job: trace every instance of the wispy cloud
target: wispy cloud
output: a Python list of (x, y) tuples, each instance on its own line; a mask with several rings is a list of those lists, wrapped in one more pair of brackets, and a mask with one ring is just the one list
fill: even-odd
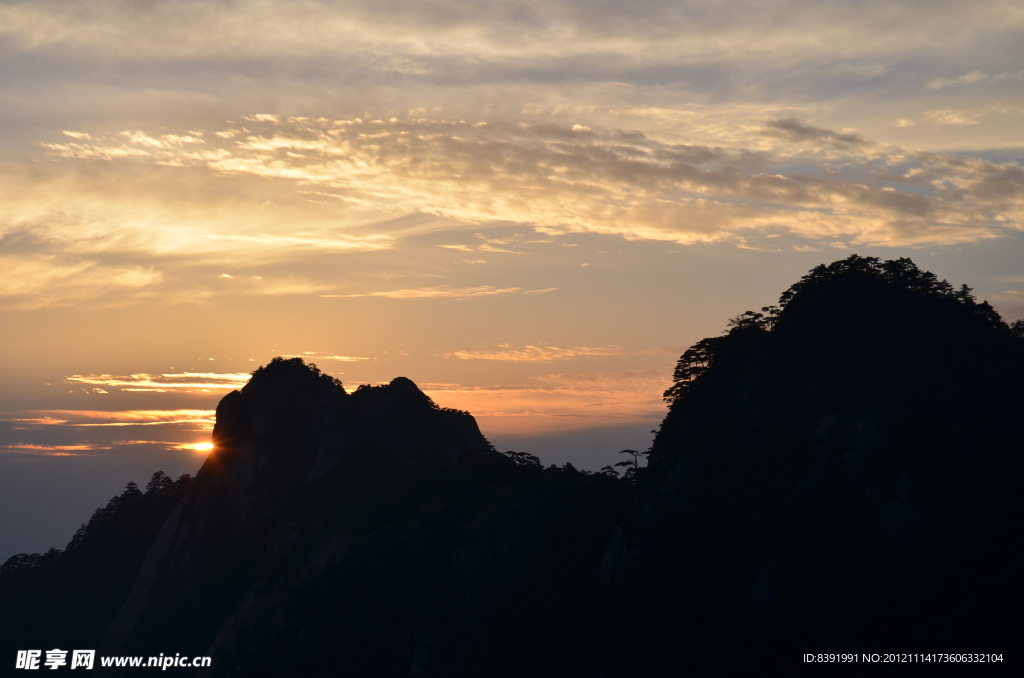
[[(175, 146), (134, 145), (133, 158), (170, 159), (224, 175), (251, 176), (310, 185), (361, 205), (432, 214), (471, 224), (504, 220), (527, 224), (544, 233), (593, 232), (688, 243), (743, 240), (747, 232), (770, 228), (813, 239), (842, 237), (856, 244), (904, 245), (957, 243), (997, 237), (1019, 227), (1024, 204), (1011, 164), (961, 163), (958, 157), (916, 153), (873, 142), (853, 130), (833, 131), (793, 118), (774, 119), (734, 136), (730, 147), (671, 143), (640, 132), (592, 128), (584, 131), (554, 124), (492, 124), (392, 117), (387, 120), (290, 118), (273, 123), (245, 123), (253, 129), (201, 154)], [(971, 125), (976, 121), (965, 112), (942, 109), (924, 115), (939, 125)], [(483, 243), (441, 245), (462, 251), (518, 252), (514, 242), (492, 242), (485, 238)], [(99, 137), (91, 142), (63, 145), (65, 155), (90, 159), (106, 141)], [(1009, 177), (1014, 189), (996, 200), (984, 190), (993, 175)], [(453, 296), (450, 289), (370, 293), (377, 296)], [(359, 240), (351, 246), (388, 246), (387, 242)], [(247, 242), (261, 236), (238, 236)]]
[[(554, 0), (541, 4), (517, 0), (495, 3), (449, 0), (427, 3), (357, 0), (343, 5), (313, 1), (298, 13), (291, 2), (271, 1), (248, 5), (241, 12), (235, 4), (174, 1), (142, 5), (125, 0), (68, 4), (53, 0), (7, 4), (0, 11), (0, 33), (14, 50), (52, 55), (88, 55), (104, 61), (180, 62), (234, 58), (254, 61), (272, 54), (280, 59), (301, 61), (317, 57), (332, 65), (347, 57), (369, 70), (414, 75), (435, 73), (442, 65), (472, 59), (540, 61), (560, 61), (586, 54), (626, 61), (633, 67), (654, 63), (737, 63), (794, 67), (813, 57), (827, 63), (841, 58), (855, 63), (878, 54), (894, 57), (941, 45), (954, 53), (983, 34), (993, 41), (1019, 27), (1020, 19), (1005, 3), (980, 1), (971, 4), (910, 1), (896, 5), (879, 1), (818, 3), (806, 1), (790, 3), (782, 13), (774, 5), (745, 1), (730, 3), (729, 21), (699, 3), (666, 3), (653, 0), (602, 3), (599, 10), (583, 0)], [(269, 114), (248, 116), (248, 120), (271, 120)]]
[(925, 85), (925, 90), (938, 90), (953, 86), (958, 86), (972, 84), (989, 79), (984, 73), (977, 69), (958, 78), (949, 79), (940, 77), (932, 80)]
[(480, 360), (522, 362), (548, 362), (586, 357), (595, 357), (618, 356), (628, 354), (620, 347), (613, 346), (605, 347), (580, 347), (562, 348), (551, 346), (536, 346), (528, 345), (521, 349), (503, 349), (496, 351), (456, 351), (444, 354), (446, 356), (466, 360)]
[(766, 125), (766, 134), (784, 137), (797, 142), (805, 142), (817, 145), (823, 144), (844, 149), (852, 147), (868, 145), (867, 141), (854, 131), (839, 133), (804, 123), (794, 118), (768, 121)]
[(924, 117), (930, 122), (941, 125), (954, 126), (967, 126), (980, 124), (980, 121), (969, 112), (951, 109), (944, 109), (940, 110), (932, 110), (924, 113)]
[(232, 289), (243, 293), (264, 296), (309, 295), (317, 295), (335, 288), (332, 284), (318, 282), (299, 277), (290, 276), (284, 277), (274, 277), (252, 276), (236, 278), (232, 276), (221, 275), (220, 277), (235, 281), (230, 284)]
[(0, 443), (0, 453), (23, 454), (41, 456), (91, 456), (91, 453), (100, 450), (110, 450), (110, 446), (87, 444), (65, 445), (53, 445), (22, 443)]
[(0, 255), (0, 307), (10, 310), (22, 310), (73, 305), (86, 300), (94, 301), (112, 293), (133, 291), (159, 284), (164, 277), (160, 271), (136, 265), (104, 266), (95, 261), (72, 257), (60, 258), (52, 254)]
[(284, 357), (300, 357), (307, 361), (314, 360), (318, 361), (351, 362), (358, 362), (374, 360), (373, 358), (356, 356), (338, 355), (324, 352), (305, 351), (300, 353), (294, 354), (285, 353), (280, 355)]
[(586, 357), (591, 358), (617, 356), (658, 355), (678, 355), (686, 348), (681, 346), (661, 347), (639, 350), (628, 350), (618, 346), (588, 347), (569, 347), (563, 348), (545, 345), (528, 345), (519, 350), (501, 344), (498, 350), (490, 351), (473, 351), (461, 350), (442, 354), (446, 357), (468, 360), (479, 360), (521, 362), (548, 362)]
[(68, 423), (68, 420), (49, 416), (44, 416), (42, 417), (28, 417), (0, 419), (2, 421), (24, 424), (30, 424), (38, 426), (59, 425)]
[(59, 410), (27, 411), (16, 417), (5, 418), (0, 421), (15, 423), (36, 428), (51, 427), (145, 426), (171, 424), (186, 424), (197, 430), (212, 430), (215, 420), (215, 410), (206, 410), (175, 409), (177, 410), (132, 410), (116, 411), (94, 410)]
[(557, 291), (558, 288), (528, 289), (520, 287), (502, 288), (487, 285), (474, 287), (460, 288), (445, 285), (441, 286), (417, 288), (375, 292), (338, 295), (320, 295), (324, 297), (382, 297), (402, 299), (453, 298), (457, 299), (514, 294), (542, 294)]
[(266, 234), (261, 233), (252, 235), (227, 234), (221, 235), (215, 234), (203, 236), (212, 240), (249, 243), (282, 247), (294, 246), (309, 247), (348, 251), (368, 251), (388, 249), (393, 246), (393, 238), (386, 235), (351, 236), (342, 234), (328, 235), (323, 235), (299, 233), (294, 235)]
[(207, 393), (213, 390), (235, 389), (244, 386), (252, 375), (248, 373), (217, 373), (183, 372), (184, 373), (115, 375), (71, 375), (63, 378), (66, 383), (117, 388), (124, 391), (155, 392), (175, 391), (189, 393)]
[(491, 238), (481, 233), (476, 233), (475, 237), (484, 242), (477, 244), (442, 244), (437, 246), (467, 252), (504, 253), (509, 254), (525, 254), (526, 250), (520, 249), (516, 250), (508, 249), (508, 246), (525, 246), (533, 244), (544, 244), (551, 243), (552, 239), (540, 239), (527, 237), (520, 234), (515, 234), (511, 236), (496, 238)]
[(204, 454), (208, 453), (212, 448), (212, 444), (207, 441), (199, 442), (184, 442), (161, 440), (113, 440), (106, 444), (96, 443), (62, 444), (48, 444), (17, 442), (0, 443), (0, 454), (11, 454), (37, 456), (55, 456), (60, 457), (97, 456), (96, 452), (108, 452), (124, 446), (154, 446), (167, 450), (189, 451)]
[(0, 420), (0, 454), (70, 457), (75, 456), (114, 456), (128, 452), (132, 454), (147, 454), (156, 450), (207, 453), (211, 447), (209, 436), (214, 426), (215, 414), (214, 410), (178, 410), (32, 410), (6, 413)]

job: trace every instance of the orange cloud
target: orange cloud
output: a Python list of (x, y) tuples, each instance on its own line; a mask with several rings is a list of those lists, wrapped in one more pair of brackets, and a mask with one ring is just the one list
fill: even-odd
[(0, 444), (0, 451), (16, 454), (26, 454), (42, 456), (81, 456), (86, 455), (90, 452), (100, 450), (108, 450), (112, 447), (106, 446), (86, 444), (68, 445), (47, 445), (20, 443), (10, 443), (8, 444)]
[(86, 410), (60, 410), (30, 411), (25, 414), (37, 414), (43, 416), (4, 419), (3, 421), (24, 422), (41, 426), (60, 426), (91, 427), (112, 426), (116, 427), (131, 426), (145, 426), (171, 424), (191, 424), (194, 430), (212, 430), (215, 420), (215, 410), (205, 410), (177, 409), (175, 410), (138, 410), (116, 411)]
[(125, 391), (164, 392), (170, 390), (188, 393), (207, 393), (213, 390), (241, 388), (250, 378), (250, 373), (214, 373), (185, 372), (174, 374), (138, 374), (118, 376), (110, 375), (72, 375), (64, 378), (65, 383), (114, 387)]
[(374, 359), (367, 357), (362, 357), (338, 355), (322, 352), (305, 351), (299, 354), (280, 354), (284, 357), (300, 357), (307, 361), (313, 360), (322, 361), (351, 362), (369, 361)]
[(520, 350), (478, 351), (456, 351), (444, 354), (446, 356), (466, 360), (482, 360), (524, 362), (548, 362), (585, 357), (614, 356), (629, 354), (620, 347), (582, 347), (562, 348), (551, 346), (537, 346), (529, 345)]
[(373, 292), (361, 294), (333, 295), (320, 295), (329, 298), (365, 297), (371, 296), (401, 299), (449, 298), (459, 299), (483, 296), (490, 296), (510, 294), (542, 294), (557, 291), (559, 288), (551, 288), (528, 290), (521, 287), (499, 288), (490, 285), (466, 288), (456, 288), (449, 286), (442, 286), (406, 289), (382, 292)]
[[(746, 232), (778, 228), (806, 238), (893, 246), (930, 243), (947, 244), (999, 237), (1021, 221), (1024, 205), (1020, 190), (1008, 194), (1003, 183), (1021, 183), (997, 163), (912, 152), (870, 140), (853, 130), (834, 131), (791, 118), (747, 120), (720, 145), (674, 143), (647, 133), (551, 124), (472, 123), (418, 118), (381, 120), (292, 118), (271, 122), (247, 121), (254, 129), (230, 139), (213, 133), (191, 145), (144, 136), (106, 137), (46, 146), (55, 155), (84, 159), (136, 157), (149, 162), (179, 164), (223, 176), (254, 177), (280, 181), (342, 201), (357, 211), (434, 215), (466, 224), (511, 221), (529, 225), (542, 234), (592, 232), (683, 243), (743, 241)], [(360, 249), (391, 248), (388, 235), (220, 234), (204, 237), (238, 242)], [(510, 246), (526, 242), (484, 239), (484, 243), (439, 245), (463, 252), (522, 253)], [(974, 125), (978, 120), (970, 113), (942, 108), (924, 115), (940, 125)], [(374, 293), (370, 296), (459, 296), (458, 292), (432, 289)], [(894, 176), (890, 167), (910, 164), (918, 173)], [(821, 171), (795, 170), (810, 165)], [(1003, 192), (992, 191), (997, 181)]]
[(681, 353), (686, 347), (661, 347), (636, 351), (626, 350), (618, 346), (592, 347), (571, 347), (563, 348), (544, 345), (538, 346), (528, 345), (521, 349), (509, 349), (502, 344), (502, 350), (494, 351), (471, 351), (461, 350), (442, 354), (446, 356), (465, 360), (481, 360), (523, 362), (548, 362), (585, 357), (597, 357), (639, 355), (676, 355)]

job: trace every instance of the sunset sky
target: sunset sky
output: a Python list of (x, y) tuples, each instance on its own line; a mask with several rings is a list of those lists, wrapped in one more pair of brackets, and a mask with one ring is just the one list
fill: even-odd
[(661, 400), (675, 360), (690, 343), (721, 332), (730, 316), (769, 304), (812, 266), (856, 253), (887, 258), (906, 256), (956, 285), (966, 282), (1010, 320), (1024, 316), (1024, 10), (1020, 2), (929, 1), (381, 0), (346, 2), (2, 1), (0, 9), (0, 556), (64, 546), (80, 523), (131, 479), (144, 485), (152, 471), (193, 474), (202, 462), (217, 401), (275, 355), (301, 356), (352, 387), (406, 375), (442, 405), (470, 410), (497, 448), (530, 451), (548, 461), (598, 469), (625, 447), (645, 449), (666, 408)]

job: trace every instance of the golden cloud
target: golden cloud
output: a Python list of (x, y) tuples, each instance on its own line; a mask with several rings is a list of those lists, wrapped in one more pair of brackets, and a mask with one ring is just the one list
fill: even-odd
[(480, 360), (522, 362), (548, 362), (586, 357), (598, 357), (644, 355), (679, 355), (686, 347), (661, 347), (639, 350), (627, 350), (619, 346), (589, 347), (571, 347), (563, 348), (545, 345), (528, 345), (521, 349), (512, 349), (502, 343), (497, 351), (472, 351), (462, 350), (441, 354), (446, 357), (468, 360)]
[(93, 261), (70, 257), (66, 258), (40, 254), (0, 255), (0, 305), (9, 310), (23, 310), (48, 307), (73, 305), (85, 300), (95, 300), (111, 293), (133, 291), (159, 284), (163, 278), (163, 274), (153, 269), (135, 265), (123, 266), (105, 266)]
[(562, 348), (551, 346), (538, 346), (528, 345), (518, 350), (507, 349), (496, 351), (469, 351), (461, 350), (443, 354), (447, 357), (469, 360), (480, 360), (522, 362), (548, 362), (585, 357), (619, 356), (629, 354), (620, 347), (613, 346), (607, 347), (580, 347)]
[[(593, 232), (688, 243), (730, 240), (742, 243), (745, 233), (768, 229), (786, 231), (810, 239), (877, 245), (947, 244), (999, 237), (1024, 225), (1024, 194), (1019, 165), (908, 151), (869, 141), (853, 130), (831, 131), (790, 118), (766, 121), (761, 127), (738, 132), (730, 148), (674, 143), (638, 132), (541, 124), (478, 123), (393, 117), (387, 120), (289, 118), (274, 122), (246, 121), (247, 130), (229, 138), (208, 133), (189, 144), (153, 143), (148, 136), (116, 141), (106, 137), (59, 145), (61, 156), (90, 159), (132, 149), (120, 157), (179, 164), (222, 175), (288, 182), (332, 195), (355, 211), (425, 213), (467, 224), (507, 221), (529, 224), (541, 233)], [(206, 237), (237, 242), (276, 242), (358, 249), (390, 247), (382, 236), (265, 236), (245, 234)], [(476, 245), (441, 245), (462, 251), (517, 252), (501, 243), (487, 241)], [(942, 110), (929, 115), (940, 124), (972, 124), (961, 112)], [(372, 293), (376, 296), (447, 296), (441, 288)], [(818, 172), (794, 171), (798, 166), (819, 166)], [(1003, 190), (998, 196), (990, 189), (997, 181)]]
[(530, 290), (521, 287), (503, 288), (497, 288), (493, 286), (481, 286), (465, 288), (457, 288), (449, 286), (428, 287), (356, 294), (339, 295), (335, 294), (320, 295), (329, 298), (362, 297), (381, 297), (401, 299), (449, 298), (462, 299), (474, 297), (514, 294), (542, 294), (557, 291), (558, 288), (549, 288)]
[(251, 375), (247, 373), (212, 373), (184, 372), (165, 374), (148, 374), (144, 373), (118, 376), (112, 375), (73, 375), (64, 377), (65, 383), (113, 387), (126, 391), (160, 392), (171, 391), (190, 393), (207, 393), (213, 390), (233, 389), (240, 388), (247, 383)]
[(20, 443), (0, 444), (0, 452), (44, 456), (87, 456), (94, 451), (111, 449), (110, 446), (87, 444), (65, 445), (51, 445)]
[(293, 235), (258, 234), (252, 235), (206, 235), (205, 237), (212, 240), (247, 243), (276, 246), (304, 246), (345, 251), (369, 251), (387, 249), (393, 247), (393, 238), (385, 235), (374, 235), (357, 237), (340, 234), (330, 235), (322, 235), (300, 233)]
[(284, 357), (300, 357), (307, 361), (315, 360), (320, 361), (353, 362), (357, 362), (374, 360), (373, 358), (365, 357), (338, 355), (324, 352), (305, 351), (297, 354), (280, 354)]
[(65, 426), (82, 427), (160, 425), (167, 424), (188, 424), (201, 430), (212, 430), (215, 419), (215, 410), (175, 409), (173, 410), (134, 410), (116, 411), (94, 410), (56, 410), (30, 411), (21, 413), (38, 416), (7, 418), (0, 421), (21, 422), (36, 426)]

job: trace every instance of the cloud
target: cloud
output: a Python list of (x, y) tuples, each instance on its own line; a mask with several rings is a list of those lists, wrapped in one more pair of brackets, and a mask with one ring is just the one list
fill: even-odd
[(27, 411), (22, 414), (41, 415), (34, 417), (14, 417), (0, 420), (7, 422), (29, 422), (38, 427), (61, 427), (65, 426), (78, 427), (159, 425), (166, 424), (181, 424), (198, 425), (200, 430), (213, 430), (215, 410), (201, 410), (177, 409), (175, 410), (136, 410), (114, 411), (92, 410), (47, 410)]
[(324, 352), (305, 351), (298, 354), (282, 354), (283, 357), (300, 357), (307, 361), (313, 360), (320, 361), (351, 362), (357, 362), (374, 360), (373, 358), (365, 357), (338, 355)]
[(837, 133), (833, 131), (802, 123), (798, 120), (793, 118), (769, 121), (766, 126), (766, 133), (785, 137), (797, 142), (807, 142), (819, 144), (824, 143), (837, 148), (847, 148), (853, 146), (862, 146), (868, 143), (865, 139), (853, 132)]
[(160, 271), (136, 265), (120, 266), (105, 266), (94, 261), (73, 257), (61, 257), (39, 254), (0, 255), (0, 305), (9, 310), (23, 310), (74, 305), (83, 301), (94, 301), (112, 293), (133, 291), (159, 284), (164, 277)]
[(544, 345), (537, 346), (528, 345), (521, 349), (512, 349), (501, 343), (499, 351), (470, 351), (462, 350), (441, 354), (446, 357), (468, 360), (479, 360), (521, 362), (548, 362), (586, 357), (634, 356), (639, 355), (680, 355), (686, 348), (681, 346), (671, 347), (659, 347), (641, 350), (627, 350), (619, 346), (589, 347), (572, 347), (562, 348)]
[[(190, 147), (135, 145), (126, 158), (171, 161), (224, 176), (249, 177), (316, 188), (362, 210), (430, 214), (464, 224), (522, 223), (544, 234), (593, 232), (682, 243), (744, 241), (744, 233), (763, 229), (784, 230), (811, 240), (844, 238), (854, 244), (881, 245), (949, 244), (998, 237), (1019, 227), (1023, 203), (1016, 195), (997, 200), (985, 197), (983, 174), (1004, 170), (955, 161), (953, 156), (916, 153), (871, 141), (852, 131), (836, 132), (792, 118), (772, 119), (735, 136), (727, 147), (674, 143), (641, 132), (591, 127), (587, 132), (556, 124), (505, 124), (390, 117), (386, 119), (328, 119), (290, 118), (271, 123), (246, 122), (248, 132), (226, 140), (214, 134), (202, 135), (218, 148), (195, 154)], [(529, 241), (490, 242), (442, 245), (462, 252), (514, 252)], [(360, 248), (391, 247), (380, 235), (325, 238), (330, 246)], [(973, 124), (964, 112), (942, 109), (924, 116), (941, 125)], [(447, 288), (370, 293), (375, 296), (469, 296)], [(92, 142), (73, 145), (83, 160), (94, 157), (108, 140), (98, 136)], [(216, 236), (212, 239), (256, 242), (265, 236)], [(321, 240), (279, 235), (283, 242), (300, 241), (312, 247)], [(504, 292), (480, 288), (475, 294)], [(965, 192), (965, 184), (980, 189)]]
[(977, 83), (989, 79), (986, 75), (980, 71), (976, 70), (954, 79), (936, 78), (927, 83), (925, 87), (926, 90), (939, 90), (947, 87), (964, 85)]
[(206, 238), (214, 240), (258, 244), (277, 247), (302, 246), (347, 251), (369, 251), (389, 249), (393, 246), (393, 238), (386, 235), (373, 235), (359, 237), (341, 234), (329, 235), (322, 235), (298, 233), (293, 235), (260, 234), (252, 235), (207, 235)]
[[(0, 163), (0, 238), (6, 251), (19, 251), (28, 264), (76, 271), (88, 265), (96, 267), (92, 273), (127, 268), (106, 263), (103, 258), (141, 258), (190, 265), (251, 265), (306, 256), (383, 250), (393, 247), (394, 239), (388, 232), (350, 232), (353, 222), (366, 229), (382, 218), (395, 218), (388, 210), (361, 209), (356, 220), (337, 211), (337, 206), (311, 202), (292, 182), (268, 182), (252, 177), (217, 176), (203, 163), (186, 158), (190, 150), (179, 146), (155, 147), (114, 134), (60, 152), (59, 157), (78, 154), (83, 157), (45, 165), (11, 162)], [(109, 159), (97, 159), (94, 147), (109, 144), (111, 136), (130, 151)]]
[[(1015, 179), (994, 179), (1001, 169), (956, 164), (909, 149), (992, 149), (1012, 143), (1023, 110), (1010, 78), (1018, 79), (1024, 19), (1005, 2), (960, 3), (797, 0), (785, 6), (742, 0), (713, 7), (694, 2), (533, 0), (411, 2), (406, 0), (286, 3), (99, 0), (0, 3), (0, 41), (7, 56), (0, 102), (9, 113), (0, 141), (0, 251), (33, 262), (40, 274), (0, 276), (0, 309), (216, 302), (234, 295), (329, 295), (363, 290), (343, 278), (364, 275), (359, 266), (305, 266), (315, 259), (389, 251), (387, 268), (408, 267), (407, 240), (443, 229), (452, 233), (430, 242), (453, 255), (431, 296), (482, 286), (454, 256), (502, 267), (535, 250), (525, 238), (583, 232), (692, 245), (717, 242), (752, 248), (763, 232), (791, 234), (805, 250), (842, 239), (854, 246), (933, 246), (1004, 237), (1021, 229), (1021, 199)], [(526, 234), (523, 241), (493, 242), (464, 235), (508, 223)], [(234, 266), (268, 265), (260, 285)]]
[(615, 346), (603, 347), (580, 347), (562, 348), (551, 346), (536, 346), (528, 345), (518, 351), (510, 349), (495, 351), (456, 351), (444, 354), (445, 356), (464, 360), (479, 360), (521, 362), (548, 362), (585, 357), (599, 357), (629, 355), (620, 347)]
[(137, 374), (117, 376), (113, 375), (72, 375), (63, 378), (65, 383), (76, 385), (104, 386), (130, 392), (160, 392), (173, 391), (185, 393), (209, 393), (209, 391), (241, 388), (250, 378), (250, 373), (212, 373), (184, 372), (165, 374)]
[(68, 423), (67, 419), (62, 419), (46, 416), (44, 417), (14, 418), (0, 419), (1, 421), (39, 425), (59, 425)]
[(22, 443), (0, 443), (0, 453), (26, 454), (40, 456), (91, 456), (91, 452), (99, 450), (110, 450), (111, 446), (106, 446), (90, 444), (62, 445), (53, 445)]
[(515, 234), (511, 236), (498, 238), (490, 238), (481, 233), (475, 233), (475, 237), (485, 242), (481, 244), (475, 244), (471, 245), (461, 244), (448, 245), (442, 244), (437, 246), (465, 252), (475, 252), (521, 254), (525, 254), (526, 250), (512, 250), (505, 247), (509, 245), (516, 246), (524, 246), (532, 244), (544, 244), (554, 242), (550, 239), (539, 239), (526, 237), (521, 234)]
[(169, 449), (180, 450), (186, 450), (201, 453), (209, 453), (212, 449), (212, 445), (208, 442), (201, 442), (197, 443), (164, 443)]
[(555, 291), (559, 288), (550, 288), (530, 290), (520, 287), (502, 288), (486, 285), (467, 288), (457, 288), (449, 286), (439, 286), (396, 290), (390, 291), (340, 295), (339, 294), (321, 295), (328, 298), (369, 297), (383, 297), (401, 299), (452, 298), (459, 299), (514, 294), (541, 294)]
[[(621, 62), (618, 71), (652, 62), (701, 63), (706, 61), (790, 67), (810, 58), (854, 64), (876, 54), (891, 57), (942, 46), (954, 54), (982, 36), (995, 43), (1018, 30), (1022, 19), (1005, 3), (980, 0), (970, 5), (913, 1), (895, 4), (880, 1), (816, 3), (806, 0), (788, 4), (783, 12), (774, 5), (745, 0), (729, 3), (727, 17), (700, 3), (645, 0), (603, 2), (597, 7), (584, 0), (553, 0), (541, 4), (527, 0), (508, 0), (498, 3), (452, 0), (424, 3), (401, 0), (357, 0), (341, 4), (311, 0), (297, 12), (294, 3), (279, 1), (244, 4), (179, 0), (142, 4), (128, 0), (73, 3), (41, 0), (33, 3), (6, 3), (0, 7), (0, 36), (14, 53), (88, 57), (106, 62), (122, 61), (182, 63), (228, 59), (259, 61), (272, 57), (285, 62), (319, 59), (330, 64), (347, 61), (368, 70), (411, 76), (430, 76), (443, 64), (469, 60), (555, 62), (589, 54)], [(267, 120), (273, 113), (247, 116), (246, 120)]]
[(967, 126), (980, 124), (980, 121), (967, 112), (950, 109), (936, 110), (928, 111), (923, 114), (926, 119), (936, 124), (950, 126)]
[[(238, 279), (233, 288), (249, 294), (264, 296), (309, 295), (318, 294), (331, 290), (335, 286), (325, 283), (320, 283), (302, 278), (298, 278), (291, 276), (285, 277), (265, 278), (261, 276), (251, 276), (245, 279)], [(227, 279), (234, 279), (229, 275)]]
[[(213, 410), (132, 410), (126, 411), (54, 410), (50, 411), (25, 411), (0, 419), (0, 454), (17, 454), (39, 456), (95, 456), (98, 452), (115, 450), (127, 446), (157, 446), (166, 450), (208, 451), (209, 442), (195, 442), (196, 434), (200, 433), (207, 439), (213, 427), (215, 414)], [(163, 439), (139, 438), (135, 427), (161, 426), (157, 429)], [(127, 439), (120, 438), (124, 433), (135, 434)]]

